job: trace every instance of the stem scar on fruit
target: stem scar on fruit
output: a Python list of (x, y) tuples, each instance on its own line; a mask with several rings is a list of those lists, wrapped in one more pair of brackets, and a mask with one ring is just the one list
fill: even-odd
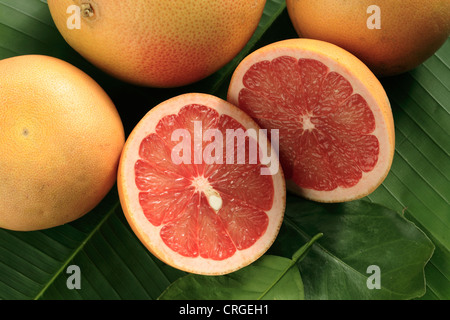
[(90, 18), (94, 16), (94, 10), (90, 3), (83, 3), (82, 2), (81, 7), (82, 16), (86, 18)]

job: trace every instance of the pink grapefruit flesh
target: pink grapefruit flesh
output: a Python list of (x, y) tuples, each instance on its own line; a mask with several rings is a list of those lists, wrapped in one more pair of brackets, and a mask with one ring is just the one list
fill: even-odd
[[(285, 202), (285, 188), (283, 174), (280, 166), (273, 175), (263, 175), (260, 170), (268, 164), (263, 164), (259, 156), (255, 163), (232, 161), (227, 162), (225, 149), (227, 130), (259, 130), (257, 124), (242, 111), (225, 101), (209, 95), (192, 93), (179, 96), (168, 100), (155, 107), (140, 121), (127, 140), (120, 163), (118, 179), (119, 193), (124, 212), (131, 226), (139, 238), (153, 254), (168, 264), (185, 271), (201, 274), (223, 274), (231, 272), (251, 263), (259, 257), (270, 247), (276, 236), (283, 218)], [(224, 149), (219, 161), (219, 149), (210, 154), (211, 142), (221, 137), (216, 135), (210, 140), (205, 134), (209, 131), (222, 133)], [(188, 149), (179, 150), (180, 140), (173, 135), (181, 129), (185, 137), (190, 136)], [(245, 145), (245, 159), (249, 160), (251, 137), (247, 137)], [(175, 149), (177, 155), (186, 156), (182, 162), (174, 161), (173, 154)], [(240, 150), (235, 145), (234, 152), (236, 161)], [(208, 160), (205, 155), (217, 156), (214, 161)]]
[(278, 42), (258, 50), (243, 60), (236, 70), (231, 82), (228, 94), (228, 100), (246, 112), (263, 128), (279, 130), (280, 142), (280, 159), (290, 190), (313, 200), (325, 202), (339, 202), (357, 199), (367, 195), (382, 183), (390, 168), (394, 151), (394, 127), (389, 101), (380, 83), (365, 65), (348, 52), (334, 45), (321, 41), (305, 39), (295, 39)]

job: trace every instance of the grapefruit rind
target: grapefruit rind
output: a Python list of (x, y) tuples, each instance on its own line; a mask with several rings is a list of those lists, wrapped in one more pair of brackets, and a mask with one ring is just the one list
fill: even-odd
[[(184, 271), (197, 274), (214, 275), (226, 274), (237, 270), (256, 260), (266, 252), (275, 239), (280, 229), (284, 214), (286, 198), (285, 189), (285, 182), (281, 167), (279, 169), (277, 174), (273, 175), (274, 196), (272, 208), (265, 212), (269, 219), (268, 226), (264, 234), (249, 248), (236, 251), (234, 255), (224, 260), (216, 260), (206, 259), (199, 256), (193, 258), (183, 256), (175, 252), (166, 245), (161, 238), (160, 233), (162, 226), (154, 226), (145, 216), (139, 201), (139, 191), (135, 182), (135, 163), (139, 156), (139, 147), (143, 139), (155, 131), (158, 121), (165, 116), (178, 113), (184, 106), (192, 104), (200, 104), (211, 107), (220, 114), (226, 114), (237, 120), (246, 128), (259, 129), (258, 125), (246, 114), (238, 108), (221, 99), (210, 95), (198, 93), (189, 93), (172, 98), (151, 109), (142, 119), (131, 133), (127, 140), (120, 160), (118, 174), (118, 186), (120, 201), (126, 218), (135, 234), (151, 253), (167, 264)], [(275, 153), (272, 146), (268, 143), (270, 150)]]
[(259, 49), (247, 56), (237, 67), (232, 77), (228, 92), (227, 100), (234, 105), (239, 106), (239, 93), (245, 87), (243, 80), (245, 74), (256, 63), (266, 60), (270, 61), (281, 56), (287, 56), (299, 59), (312, 59), (320, 61), (329, 68), (329, 72), (337, 72), (349, 81), (353, 89), (353, 94), (359, 94), (365, 99), (375, 118), (375, 129), (371, 134), (377, 137), (380, 147), (377, 164), (372, 171), (362, 173), (362, 178), (355, 186), (346, 188), (338, 187), (331, 191), (322, 191), (300, 187), (291, 179), (287, 179), (286, 184), (289, 191), (302, 196), (308, 199), (320, 202), (343, 202), (361, 198), (371, 193), (383, 182), (389, 171), (393, 160), (395, 144), (395, 138), (394, 125), (390, 103), (384, 89), (379, 81), (363, 62), (345, 50), (335, 45), (323, 41), (308, 39), (289, 39), (273, 43)]

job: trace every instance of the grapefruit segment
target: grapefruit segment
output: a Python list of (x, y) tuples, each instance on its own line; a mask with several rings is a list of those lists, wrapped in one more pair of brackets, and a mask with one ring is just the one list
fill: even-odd
[[(120, 161), (118, 177), (118, 189), (123, 210), (128, 221), (138, 237), (152, 253), (166, 263), (185, 271), (202, 274), (222, 274), (231, 272), (251, 263), (264, 253), (275, 239), (283, 218), (285, 203), (285, 181), (279, 164), (273, 175), (263, 175), (261, 170), (271, 164), (261, 162), (261, 138), (271, 152), (276, 153), (266, 136), (248, 134), (252, 131), (258, 132), (260, 128), (249, 116), (236, 107), (223, 100), (209, 95), (191, 93), (170, 99), (153, 108), (138, 124), (128, 138)], [(252, 157), (252, 149), (256, 145), (256, 157)], [(183, 161), (177, 163), (178, 155)], [(243, 137), (235, 133), (245, 133)]]
[(177, 217), (179, 213), (183, 211), (191, 200), (195, 191), (192, 188), (191, 190), (181, 191), (166, 191), (161, 193), (149, 192), (139, 192), (139, 202), (146, 217), (153, 225), (157, 226), (168, 223)]
[(181, 209), (176, 218), (163, 225), (160, 231), (160, 235), (162, 240), (169, 248), (183, 256), (188, 257), (197, 257), (199, 253), (198, 236), (199, 201), (198, 194), (194, 194), (192, 198), (187, 201), (187, 206)]
[[(239, 200), (262, 210), (269, 210), (272, 205), (274, 196), (273, 193), (269, 193), (261, 192), (261, 190), (269, 190), (273, 189), (273, 182), (271, 176), (261, 175), (261, 165), (251, 165), (245, 164), (239, 165), (226, 166), (218, 169), (208, 177), (211, 179), (211, 186), (222, 195), (226, 195), (234, 199)], [(242, 192), (245, 185), (245, 193)]]
[(187, 174), (187, 169), (183, 164), (175, 165), (171, 159), (171, 146), (166, 143), (160, 136), (154, 133), (147, 136), (142, 142), (140, 146), (139, 153), (140, 158), (144, 161), (146, 161), (154, 165), (154, 166), (164, 168), (164, 170), (183, 176)]
[(262, 128), (279, 130), (279, 148), (280, 160), (290, 190), (312, 200), (327, 202), (340, 202), (360, 198), (368, 194), (381, 184), (390, 169), (394, 152), (394, 128), (392, 114), (387, 96), (378, 80), (362, 62), (346, 51), (334, 45), (321, 41), (306, 39), (292, 39), (271, 44), (256, 51), (245, 58), (236, 69), (233, 75), (228, 92), (228, 101), (238, 106), (252, 117)]
[(211, 206), (204, 194), (200, 194), (200, 203), (198, 215), (198, 233), (199, 231), (198, 240), (201, 258), (216, 260), (223, 260), (228, 258), (236, 252), (237, 248), (235, 244), (234, 244), (222, 219)]
[(151, 190), (155, 192), (175, 191), (180, 190), (187, 188), (190, 184), (189, 180), (184, 177), (166, 170), (163, 168), (155, 166), (146, 161), (138, 160), (135, 165), (136, 179), (136, 185), (140, 190), (145, 191)]

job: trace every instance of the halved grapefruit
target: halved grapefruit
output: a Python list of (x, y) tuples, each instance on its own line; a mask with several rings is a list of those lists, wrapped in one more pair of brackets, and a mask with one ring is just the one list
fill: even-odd
[[(118, 190), (123, 211), (131, 227), (143, 244), (158, 258), (171, 266), (191, 273), (217, 275), (232, 272), (253, 262), (267, 250), (276, 238), (284, 215), (286, 196), (284, 177), (278, 159), (271, 157), (271, 164), (265, 154), (276, 154), (266, 135), (244, 136), (245, 144), (239, 144), (236, 138), (228, 139), (231, 133), (261, 132), (258, 125), (240, 109), (215, 96), (197, 93), (188, 93), (170, 99), (160, 104), (147, 113), (134, 129), (127, 140), (121, 157), (118, 174)], [(254, 158), (250, 157), (253, 144), (259, 151)], [(244, 149), (246, 154), (239, 158)], [(270, 174), (263, 170), (270, 168)], [(267, 153), (263, 152), (266, 145)]]
[(389, 172), (393, 158), (395, 141), (393, 116), (388, 98), (381, 84), (369, 69), (357, 58), (342, 48), (326, 42), (308, 39), (290, 39), (273, 43), (257, 50), (245, 58), (236, 69), (230, 83), (227, 100), (249, 114), (264, 129), (279, 129), (280, 160), (287, 182), (288, 189), (309, 199), (322, 202), (341, 202), (361, 198), (375, 190), (382, 182)]

